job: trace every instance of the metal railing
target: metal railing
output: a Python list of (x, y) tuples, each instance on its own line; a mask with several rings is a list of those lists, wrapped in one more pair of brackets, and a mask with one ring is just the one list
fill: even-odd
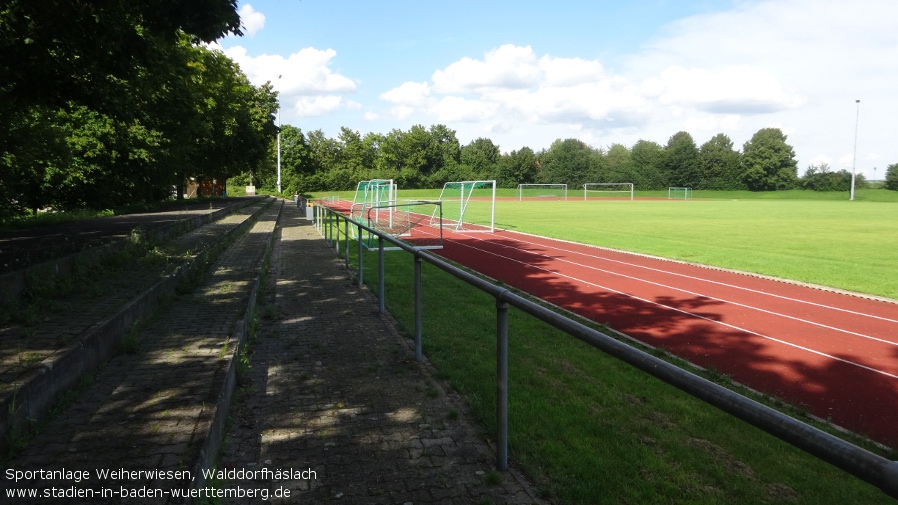
[[(385, 312), (384, 259), (384, 243), (388, 242), (414, 256), (415, 358), (422, 361), (423, 301), (421, 265), (424, 261), (493, 296), (496, 301), (497, 335), (497, 469), (505, 471), (508, 467), (508, 307), (512, 306), (699, 399), (875, 486), (891, 497), (898, 498), (898, 463), (857, 446), (692, 373), (542, 306), (522, 296), (459, 268), (436, 256), (362, 224), (324, 206), (317, 206), (316, 227), (339, 255), (341, 220), (344, 227), (346, 265), (349, 269), (349, 225), (356, 226), (360, 237), (363, 230), (378, 236), (379, 278), (377, 292), (380, 312)], [(363, 285), (363, 254), (360, 243), (358, 254), (358, 285)]]

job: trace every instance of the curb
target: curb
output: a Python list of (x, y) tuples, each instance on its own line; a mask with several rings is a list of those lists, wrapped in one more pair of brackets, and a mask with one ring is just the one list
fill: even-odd
[(222, 385), (215, 401), (211, 408), (203, 412), (204, 422), (208, 423), (208, 427), (203, 430), (202, 440), (197, 441), (199, 453), (192, 469), (194, 479), (191, 484), (196, 489), (207, 487), (202, 470), (213, 468), (219, 456), (221, 445), (227, 430), (227, 423), (237, 384), (237, 373), (240, 357), (246, 348), (250, 325), (256, 309), (259, 289), (266, 272), (264, 266), (267, 262), (278, 235), (278, 228), (283, 211), (284, 202), (281, 200), (274, 230), (259, 261), (260, 268), (251, 286), (246, 309), (235, 325), (234, 339), (236, 344), (229, 358)]

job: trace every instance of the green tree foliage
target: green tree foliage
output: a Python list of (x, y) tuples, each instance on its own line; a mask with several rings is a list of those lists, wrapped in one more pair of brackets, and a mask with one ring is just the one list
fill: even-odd
[[(822, 162), (821, 164), (809, 166), (804, 175), (799, 182), (799, 186), (803, 189), (807, 189), (817, 191), (850, 191), (852, 180), (852, 173), (844, 169), (836, 172), (832, 171), (828, 164)], [(866, 187), (866, 179), (859, 173), (855, 178), (855, 189)]]
[(742, 178), (748, 189), (755, 191), (782, 190), (795, 188), (797, 181), (797, 164), (793, 148), (785, 142), (787, 138), (778, 128), (764, 128), (755, 133), (750, 141), (746, 142), (743, 147), (742, 164)]
[(240, 21), (236, 9), (237, 0), (143, 0), (65, 1), (3, 0), (0, 4), (0, 101), (9, 107), (26, 107), (37, 104), (63, 106), (72, 100), (110, 115), (127, 114), (128, 96), (121, 91), (140, 75), (141, 69), (155, 67), (159, 46), (176, 43), (179, 31), (191, 34), (192, 40), (210, 42), (228, 33), (240, 34)]
[(885, 178), (885, 185), (886, 189), (898, 191), (898, 163), (888, 165)]
[(723, 190), (735, 190), (746, 189), (740, 177), (740, 154), (733, 149), (733, 142), (727, 135), (720, 133), (711, 138), (708, 142), (702, 145), (699, 151), (698, 166), (699, 181), (694, 188), (698, 189)]
[(565, 183), (571, 186), (580, 186), (587, 182), (596, 182), (587, 180), (593, 161), (594, 150), (585, 143), (577, 139), (570, 138), (564, 140), (560, 139), (553, 142), (547, 151), (541, 152), (538, 158), (540, 168), (536, 178), (538, 183)]
[(498, 167), (501, 156), (499, 148), (490, 139), (484, 138), (478, 138), (461, 148), (460, 159), (462, 164), (469, 167), (474, 179), (491, 179), (495, 177), (498, 172)]
[(632, 182), (635, 174), (630, 150), (625, 146), (621, 144), (613, 144), (604, 154), (603, 173), (601, 179), (594, 182), (606, 182), (610, 183), (625, 182)]
[(668, 188), (668, 182), (663, 169), (666, 152), (663, 146), (655, 142), (640, 140), (631, 148), (630, 155), (633, 168), (633, 181), (619, 181), (622, 182), (633, 182), (636, 188), (648, 190), (659, 190)]
[(270, 140), (277, 133), (272, 119), (278, 103), (270, 85), (254, 88), (233, 62), (219, 53), (194, 44), (200, 41), (211, 41), (227, 33), (240, 34), (235, 0), (113, 0), (105, 2), (36, 2), (20, 0), (0, 0), (0, 220), (48, 205), (58, 209), (86, 207), (102, 208), (171, 197), (173, 187), (189, 176), (223, 178), (268, 162)]
[(524, 147), (519, 150), (501, 155), (498, 164), (498, 170), (496, 176), (497, 186), (507, 188), (515, 188), (518, 184), (534, 182), (538, 169), (536, 154), (528, 147)]
[[(319, 167), (306, 137), (300, 129), (291, 125), (285, 125), (280, 129), (281, 153), (282, 187), (286, 194), (303, 193), (325, 189), (324, 183), (315, 175)], [(276, 188), (276, 165), (267, 164), (262, 172), (254, 179), (254, 183), (260, 187)]]
[(666, 148), (666, 154), (662, 164), (663, 170), (670, 185), (675, 186), (696, 188), (700, 187), (699, 158), (699, 151), (692, 137), (688, 132), (680, 131), (669, 138)]
[[(748, 188), (743, 175), (742, 154), (733, 149), (733, 142), (726, 134), (717, 134), (698, 149), (688, 132), (679, 132), (671, 137), (666, 147), (654, 142), (641, 140), (629, 148), (621, 144), (613, 144), (606, 150), (593, 148), (578, 139), (557, 139), (549, 148), (537, 153), (528, 147), (502, 154), (499, 147), (488, 138), (478, 138), (460, 147), (454, 132), (444, 125), (424, 126), (416, 125), (405, 131), (393, 128), (388, 134), (369, 133), (362, 137), (358, 132), (343, 128), (336, 139), (329, 139), (319, 130), (308, 134), (306, 143), (296, 144), (306, 157), (299, 171), (304, 182), (291, 187), (306, 191), (352, 189), (361, 179), (392, 179), (403, 188), (439, 188), (444, 182), (477, 179), (496, 179), (499, 187), (513, 188), (522, 183), (563, 183), (576, 187), (586, 182), (633, 182), (637, 190), (663, 190), (672, 185), (687, 185), (695, 189), (735, 190)], [(749, 152), (770, 144), (786, 153), (778, 171), (773, 171), (777, 178), (772, 189), (795, 187), (817, 187), (816, 169), (810, 170), (808, 180), (796, 178), (791, 148), (784, 144), (785, 138), (775, 128), (758, 131), (749, 147)], [(285, 170), (292, 170), (293, 163), (285, 161)], [(864, 180), (859, 176), (857, 187), (862, 187)], [(834, 175), (844, 177), (843, 171)]]

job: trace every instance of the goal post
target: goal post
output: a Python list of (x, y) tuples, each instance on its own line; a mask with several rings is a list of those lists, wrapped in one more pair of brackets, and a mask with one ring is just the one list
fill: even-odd
[(374, 180), (359, 181), (350, 210), (350, 214), (352, 218), (357, 219), (363, 218), (367, 208), (389, 205), (395, 203), (397, 199), (398, 187), (392, 179), (372, 179)]
[(567, 200), (568, 188), (567, 184), (553, 184), (523, 183), (518, 185), (518, 201), (522, 201), (525, 199), (544, 199)]
[(680, 199), (685, 200), (692, 199), (692, 188), (688, 187), (669, 187), (668, 194), (668, 199)]
[[(360, 222), (377, 231), (400, 240), (418, 249), (434, 250), (443, 248), (443, 232), (441, 216), (441, 201), (408, 200), (386, 205), (369, 207), (366, 212), (365, 219)], [(370, 233), (363, 233), (362, 245), (368, 249), (378, 247), (376, 236)], [(399, 250), (399, 246), (384, 246), (384, 250)], [(433, 220), (433, 216), (437, 216), (438, 220)]]
[(584, 202), (591, 198), (596, 199), (625, 198), (630, 200), (634, 200), (634, 183), (587, 183), (583, 185)]
[[(445, 183), (438, 198), (441, 203), (442, 221), (445, 228), (455, 231), (472, 232), (495, 232), (495, 214), (496, 180), (475, 180), (473, 181), (458, 181)], [(435, 213), (431, 218), (432, 225), (438, 221)]]

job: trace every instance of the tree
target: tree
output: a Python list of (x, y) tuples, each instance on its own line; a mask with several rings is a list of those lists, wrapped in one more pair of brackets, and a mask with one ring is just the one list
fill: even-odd
[(665, 149), (666, 153), (662, 166), (670, 185), (676, 186), (696, 188), (700, 186), (701, 182), (699, 174), (699, 151), (691, 135), (684, 130), (671, 136)]
[(559, 139), (553, 142), (547, 151), (541, 152), (538, 158), (540, 169), (537, 175), (537, 182), (542, 183), (564, 183), (570, 186), (578, 186), (590, 181), (586, 181), (590, 168), (593, 149), (583, 142), (577, 139), (570, 138), (563, 140)]
[(740, 177), (740, 154), (733, 149), (733, 142), (727, 135), (720, 133), (711, 138), (708, 142), (702, 145), (699, 151), (698, 166), (699, 178), (702, 184), (695, 186), (697, 189), (728, 190), (746, 189)]
[(613, 144), (604, 155), (604, 177), (593, 182), (605, 182), (609, 183), (628, 182), (633, 182), (634, 177), (632, 160), (630, 150), (625, 146), (621, 144)]
[(640, 140), (633, 145), (630, 151), (631, 160), (633, 165), (633, 182), (636, 188), (647, 190), (658, 190), (668, 188), (668, 182), (663, 170), (666, 153), (663, 146), (655, 142)]
[(481, 179), (485, 179), (492, 178), (498, 171), (498, 164), (501, 156), (499, 148), (489, 138), (477, 138), (461, 148), (460, 159), (462, 164), (469, 166), (476, 178)]
[(520, 150), (501, 155), (498, 165), (498, 169), (496, 177), (498, 187), (515, 188), (518, 184), (527, 183), (533, 183), (535, 179), (538, 168), (536, 154), (528, 147), (523, 147)]
[(743, 147), (742, 164), (742, 178), (749, 190), (758, 191), (781, 190), (794, 188), (797, 182), (797, 164), (793, 148), (786, 143), (787, 137), (777, 128), (764, 128), (755, 133), (750, 141), (746, 142)]
[(3, 0), (0, 8), (0, 103), (13, 108), (40, 104), (62, 106), (72, 101), (114, 116), (128, 112), (120, 107), (129, 98), (120, 90), (139, 77), (141, 68), (154, 68), (159, 47), (177, 43), (180, 32), (189, 33), (194, 42), (212, 42), (228, 33), (241, 34), (236, 0), (110, 0), (99, 2)]
[(885, 188), (890, 190), (894, 190), (898, 191), (898, 163), (888, 165), (886, 172), (885, 181)]

